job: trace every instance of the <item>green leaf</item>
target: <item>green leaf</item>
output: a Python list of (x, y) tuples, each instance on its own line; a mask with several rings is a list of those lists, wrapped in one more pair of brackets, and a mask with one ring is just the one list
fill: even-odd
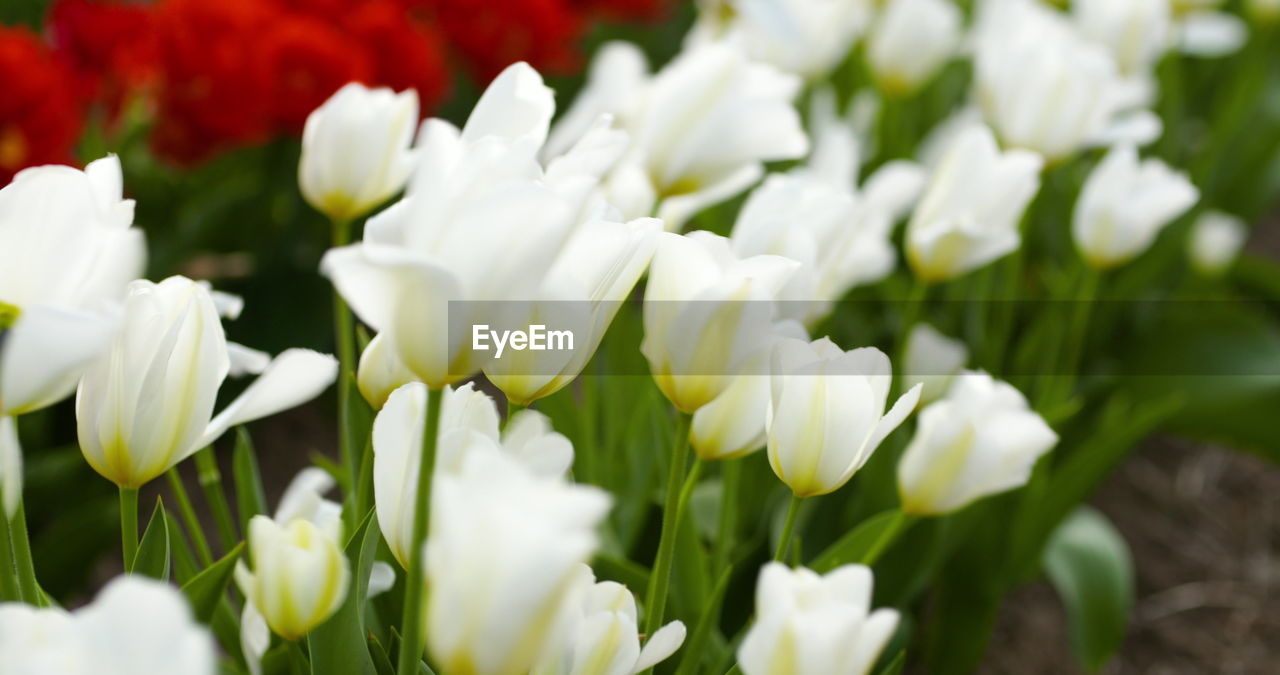
[(704, 647), (719, 622), (724, 597), (734, 568), (730, 565), (724, 569), (711, 594), (710, 598), (689, 638), (683, 646), (683, 655), (677, 673), (683, 675), (697, 673), (708, 650)]
[(170, 540), (166, 514), (161, 501), (158, 497), (152, 516), (140, 542), (131, 572), (164, 581), (168, 581), (170, 569)]
[(643, 565), (630, 560), (601, 553), (596, 555), (592, 561), (591, 566), (598, 577), (602, 580), (615, 581), (633, 589), (646, 589), (650, 575), (650, 570)]
[(830, 546), (810, 564), (810, 568), (819, 573), (824, 573), (845, 564), (854, 563), (872, 565), (880, 556), (913, 522), (912, 518), (896, 508), (872, 516), (850, 531)]
[(184, 584), (196, 576), (200, 571), (194, 554), (180, 524), (172, 513), (166, 511), (165, 516), (170, 538), (170, 549), (172, 557), (175, 578), (180, 585)]
[(371, 633), (367, 637), (369, 651), (373, 661), (377, 675), (395, 675), (395, 667), (387, 653), (386, 649), (382, 645), (376, 636)]
[(878, 675), (901, 675), (905, 666), (906, 660), (906, 651), (899, 651), (895, 657), (881, 670), (879, 671)]
[(1048, 577), (1062, 599), (1068, 614), (1072, 646), (1077, 656), (1086, 668), (1096, 672), (1105, 665), (1123, 641), (1133, 603), (1134, 587), (1132, 562), (1128, 547), (1122, 536), (1100, 512), (1085, 506), (1076, 510), (1054, 533), (1045, 551), (1044, 566)]
[(245, 549), (245, 544), (242, 542), (223, 557), (197, 575), (181, 588), (191, 604), (196, 618), (203, 623), (209, 623), (213, 616), (233, 575), (236, 562)]
[(237, 436), (233, 454), (233, 470), (237, 511), (242, 532), (248, 533), (248, 522), (255, 515), (267, 513), (265, 494), (254, 447), (249, 433), (245, 427), (237, 427)]
[(337, 612), (324, 623), (311, 632), (308, 637), (313, 675), (377, 675), (377, 669), (366, 643), (363, 619), (369, 578), (380, 540), (380, 533), (377, 527), (370, 527), (375, 515), (370, 510), (349, 541), (345, 550), (352, 572), (346, 598)]

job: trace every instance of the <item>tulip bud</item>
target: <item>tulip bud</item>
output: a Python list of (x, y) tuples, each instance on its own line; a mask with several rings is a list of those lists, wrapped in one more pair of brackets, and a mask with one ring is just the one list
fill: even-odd
[(1137, 150), (1132, 145), (1119, 145), (1112, 148), (1088, 177), (1076, 204), (1073, 221), (1073, 234), (1077, 246), (1088, 263), (1098, 269), (1115, 267), (1128, 261), (1149, 248), (1163, 228), (1194, 205), (1198, 199), (1198, 191), (1183, 174), (1175, 172), (1158, 159), (1140, 160)]
[(1145, 76), (1171, 44), (1172, 20), (1169, 0), (1075, 0), (1072, 5), (1075, 23), (1084, 37), (1109, 49), (1123, 73), (1133, 76)]
[(249, 525), (249, 542), (252, 571), (240, 564), (236, 570), (237, 582), (247, 599), (262, 616), (273, 632), (288, 640), (298, 640), (324, 622), (340, 607), (346, 596), (350, 576), (349, 564), (339, 545), (340, 522), (327, 532), (305, 518), (296, 518), (283, 525), (266, 516), (258, 515), (251, 519)]
[(884, 438), (906, 419), (919, 400), (919, 384), (900, 397), (889, 411), (885, 412), (892, 377), (889, 358), (875, 348), (864, 348), (843, 352), (826, 337), (808, 344), (804, 340), (785, 339), (778, 342), (772, 354), (771, 408), (768, 418), (768, 457), (775, 473), (799, 498), (829, 493), (844, 485), (866, 462)]
[[(512, 417), (500, 434), (498, 411), (492, 399), (469, 383), (455, 390), (449, 386), (444, 389), (437, 438), (436, 476), (458, 473), (471, 454), (502, 454), (516, 461), (537, 476), (563, 476), (572, 464), (573, 448), (568, 439), (552, 430), (546, 417), (534, 411), (526, 410)], [(417, 482), (405, 479), (419, 474), (427, 392), (425, 385), (414, 383), (395, 390), (375, 419), (372, 438), (374, 494), (378, 523), (395, 558), (407, 569), (413, 538), (413, 506), (416, 502)]]
[(1039, 172), (1043, 162), (1035, 154), (1020, 150), (1000, 151), (989, 129), (978, 124), (959, 131), (930, 177), (927, 188), (908, 225), (906, 235), (907, 257), (917, 277), (928, 283), (948, 280), (985, 265), (1017, 249), (1020, 244), (1018, 225), (1024, 211), (1039, 188)]
[(952, 56), (960, 44), (962, 17), (959, 8), (947, 0), (891, 0), (880, 16), (869, 37), (867, 45), (867, 59), (881, 90), (891, 95), (906, 96), (921, 88)]
[(409, 90), (397, 94), (386, 88), (370, 89), (358, 83), (349, 83), (341, 88), (307, 118), (303, 136), (298, 178), (302, 194), (310, 204), (334, 221), (349, 221), (364, 215), (403, 189), (414, 167), (414, 155), (410, 148), (418, 118), (418, 100), (416, 92)]
[(749, 0), (723, 0), (701, 3), (699, 19), (686, 41), (686, 47), (718, 42), (725, 42), (741, 49), (751, 58), (810, 80), (820, 79), (833, 69), (845, 58), (868, 24), (870, 8), (864, 0), (774, 0), (762, 3)]
[[(221, 436), (228, 428), (299, 405), (324, 391), (337, 376), (337, 363), (332, 357), (305, 350), (288, 350), (272, 361), (264, 355), (227, 342), (212, 295), (206, 286), (182, 277), (172, 277), (158, 284), (139, 280), (130, 286), (123, 318), (123, 329), (108, 353), (91, 365), (81, 382), (76, 402), (79, 441), (84, 457), (97, 472), (122, 487), (138, 488)], [(216, 417), (212, 414), (216, 396), (225, 378), (232, 372), (259, 371), (262, 376)]]
[(438, 474), (432, 496), (430, 535), (425, 546), (428, 599), (426, 631), (429, 653), (442, 672), (523, 675), (547, 660), (566, 639), (575, 608), (583, 601), (574, 580), (580, 568), (599, 545), (596, 529), (609, 509), (609, 496), (596, 488), (570, 484), (557, 477), (539, 477), (501, 453), (475, 453), (466, 457), (458, 474)]
[(904, 380), (907, 386), (922, 384), (920, 404), (927, 404), (945, 395), (955, 375), (960, 372), (968, 359), (968, 349), (963, 342), (946, 337), (926, 323), (918, 323), (911, 330), (906, 345)]
[(1055, 445), (1058, 438), (1041, 417), (1030, 409), (1023, 395), (1011, 386), (982, 373), (961, 374), (946, 397), (926, 407), (920, 414), (918, 429), (903, 455), (898, 468), (898, 479), (903, 511), (917, 515), (939, 515), (957, 510), (979, 498), (1008, 490), (1025, 484), (1037, 460)]
[(136, 675), (140, 673), (165, 673), (175, 675), (212, 675), (218, 670), (213, 638), (206, 627), (196, 622), (185, 598), (176, 588), (143, 576), (121, 576), (108, 583), (91, 603), (69, 613), (60, 608), (38, 608), (20, 603), (0, 603), (0, 673), (11, 674), (104, 675)]
[(707, 232), (695, 232), (688, 235), (663, 234), (651, 268), (644, 305), (644, 339), (641, 347), (658, 387), (677, 409), (690, 414), (719, 396), (753, 356), (768, 346), (773, 300), (800, 264), (782, 257), (765, 255), (737, 259), (727, 239)]
[(784, 672), (799, 675), (824, 675), (832, 673), (867, 675), (897, 628), (899, 616), (897, 611), (890, 609), (871, 610), (873, 576), (870, 569), (861, 565), (844, 565), (822, 576), (804, 568), (792, 570), (776, 561), (762, 567), (756, 590), (756, 619), (738, 650), (738, 662), (746, 675), (770, 675)]
[(360, 358), (357, 375), (357, 385), (363, 396), (373, 409), (380, 410), (384, 405), (392, 392), (404, 385), (417, 381), (416, 377), (401, 361), (394, 347), (390, 345), (388, 335), (380, 334), (374, 337), (365, 348)]
[(1189, 256), (1194, 267), (1202, 275), (1211, 277), (1220, 275), (1231, 267), (1248, 238), (1249, 230), (1243, 220), (1221, 212), (1211, 211), (1203, 214), (1197, 219), (1193, 227), (1189, 244)]
[(580, 604), (576, 609), (566, 642), (553, 651), (551, 657), (534, 669), (533, 675), (633, 675), (649, 669), (672, 655), (684, 641), (686, 630), (682, 622), (674, 621), (657, 630), (641, 648), (636, 599), (625, 586), (612, 581), (596, 582), (592, 570), (584, 564), (579, 569), (575, 584), (581, 587), (577, 592)]

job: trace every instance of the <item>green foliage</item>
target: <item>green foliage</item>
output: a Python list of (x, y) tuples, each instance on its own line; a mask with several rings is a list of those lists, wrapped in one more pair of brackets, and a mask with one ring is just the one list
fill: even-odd
[(170, 571), (170, 535), (167, 516), (161, 500), (157, 499), (156, 505), (147, 527), (141, 539), (131, 572), (166, 581), (168, 580)]
[(1047, 576), (1062, 599), (1068, 615), (1073, 649), (1083, 665), (1092, 671), (1099, 671), (1117, 650), (1124, 638), (1133, 602), (1134, 586), (1132, 562), (1128, 548), (1122, 536), (1101, 513), (1088, 507), (1080, 507), (1054, 532), (1045, 553), (1044, 564)]

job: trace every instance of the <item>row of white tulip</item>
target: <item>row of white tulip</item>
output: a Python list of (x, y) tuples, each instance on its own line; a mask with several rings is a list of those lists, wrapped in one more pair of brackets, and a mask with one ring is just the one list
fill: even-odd
[[(945, 283), (1018, 250), (1024, 213), (1040, 188), (1041, 171), (1090, 147), (1109, 147), (1076, 202), (1071, 235), (1085, 262), (1101, 270), (1131, 261), (1199, 199), (1189, 179), (1138, 150), (1160, 134), (1151, 105), (1153, 64), (1170, 47), (1224, 51), (1240, 28), (1221, 15), (1166, 0), (1077, 1), (1069, 15), (1029, 0), (982, 1), (971, 29), (947, 0), (728, 1), (708, 3), (680, 56), (654, 73), (631, 44), (602, 47), (580, 96), (553, 127), (554, 94), (529, 65), (513, 64), (486, 89), (461, 129), (434, 117), (417, 128), (417, 96), (348, 85), (310, 116), (297, 177), (306, 200), (338, 224), (360, 219), (397, 194), (404, 195), (367, 221), (361, 241), (329, 251), (320, 268), (375, 336), (359, 359), (358, 386), (375, 410), (372, 471), (377, 523), (410, 588), (402, 631), (412, 672), (424, 651), (446, 673), (636, 673), (670, 656), (685, 639), (683, 623), (661, 624), (674, 528), (664, 527), (642, 626), (631, 590), (596, 579), (589, 566), (611, 495), (568, 479), (575, 449), (540, 413), (525, 410), (501, 423), (496, 402), (464, 381), (483, 373), (514, 404), (525, 406), (568, 386), (587, 365), (617, 312), (646, 272), (643, 351), (659, 389), (682, 417), (667, 496), (678, 525), (686, 441), (701, 460), (731, 461), (765, 447), (771, 468), (798, 500), (838, 491), (919, 406), (919, 417), (896, 471), (903, 512), (933, 517), (1021, 485), (1058, 437), (1016, 389), (983, 373), (963, 371), (966, 349), (920, 324), (906, 341), (909, 382), (890, 403), (894, 382), (890, 358), (876, 348), (846, 349), (807, 333), (850, 288), (888, 277), (898, 261), (891, 231), (906, 219), (904, 258), (920, 283)], [(272, 357), (227, 341), (220, 319), (239, 314), (239, 301), (183, 277), (141, 282), (145, 249), (114, 157), (85, 168), (43, 167), (21, 172), (0, 194), (0, 479), (6, 521), (20, 514), (22, 468), (15, 418), (75, 393), (79, 440), (86, 462), (125, 491), (135, 491), (236, 426), (309, 401), (333, 383), (340, 370), (333, 357), (297, 349)], [(6, 672), (215, 672), (212, 640), (171, 589), (128, 577), (111, 583), (92, 605), (75, 612), (0, 605), (0, 663)], [(246, 661), (256, 670), (273, 634), (295, 641), (324, 623), (345, 601), (351, 576), (340, 505), (323, 498), (333, 479), (311, 470), (298, 477), (273, 517), (255, 515), (235, 578), (246, 600), (240, 625)], [(871, 609), (871, 570), (850, 564), (825, 575), (772, 563), (759, 576), (755, 622), (737, 652), (745, 673), (868, 673), (897, 627), (897, 612)], [(886, 96), (914, 93), (962, 53), (975, 62), (974, 106), (941, 125), (917, 161), (892, 161), (858, 184), (866, 147), (855, 107), (841, 118), (832, 91), (814, 86), (808, 130), (794, 104), (802, 89), (828, 75), (863, 37), (867, 63)], [(486, 319), (485, 301), (524, 301), (533, 320), (564, 299), (592, 308), (577, 320), (589, 339), (571, 354), (490, 358), (458, 335)], [(1213, 213), (1197, 227), (1192, 250), (1198, 268), (1220, 271), (1241, 246), (1241, 223)], [(727, 238), (706, 232), (678, 233), (693, 216), (755, 186)], [(215, 397), (226, 377), (259, 375), (240, 397), (214, 415)], [(766, 176), (766, 162), (801, 159), (795, 169)], [(389, 566), (369, 593), (391, 587)]]

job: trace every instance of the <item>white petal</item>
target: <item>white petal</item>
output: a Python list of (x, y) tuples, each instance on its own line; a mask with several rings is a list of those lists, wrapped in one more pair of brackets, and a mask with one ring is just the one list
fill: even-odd
[(47, 305), (24, 308), (17, 322), (4, 333), (0, 348), (0, 414), (14, 414), (28, 412), (53, 403), (71, 394), (82, 371), (96, 356), (107, 348), (117, 326), (117, 320), (105, 316), (65, 310)]
[(659, 629), (648, 640), (643, 647), (638, 660), (632, 672), (638, 673), (651, 667), (671, 656), (682, 645), (686, 635), (686, 628), (682, 622), (674, 621)]
[(232, 427), (292, 408), (312, 399), (329, 387), (337, 377), (338, 363), (334, 357), (309, 350), (291, 349), (279, 355), (256, 381), (211, 421), (200, 443), (188, 450), (188, 455), (208, 445)]
[(394, 586), (396, 579), (396, 574), (394, 569), (389, 563), (378, 561), (372, 564), (367, 590), (367, 598), (372, 598), (388, 591)]
[(1180, 48), (1184, 53), (1198, 57), (1213, 58), (1229, 55), (1239, 50), (1248, 39), (1248, 28), (1242, 20), (1232, 15), (1222, 12), (1194, 12), (1185, 17), (1179, 36)]

